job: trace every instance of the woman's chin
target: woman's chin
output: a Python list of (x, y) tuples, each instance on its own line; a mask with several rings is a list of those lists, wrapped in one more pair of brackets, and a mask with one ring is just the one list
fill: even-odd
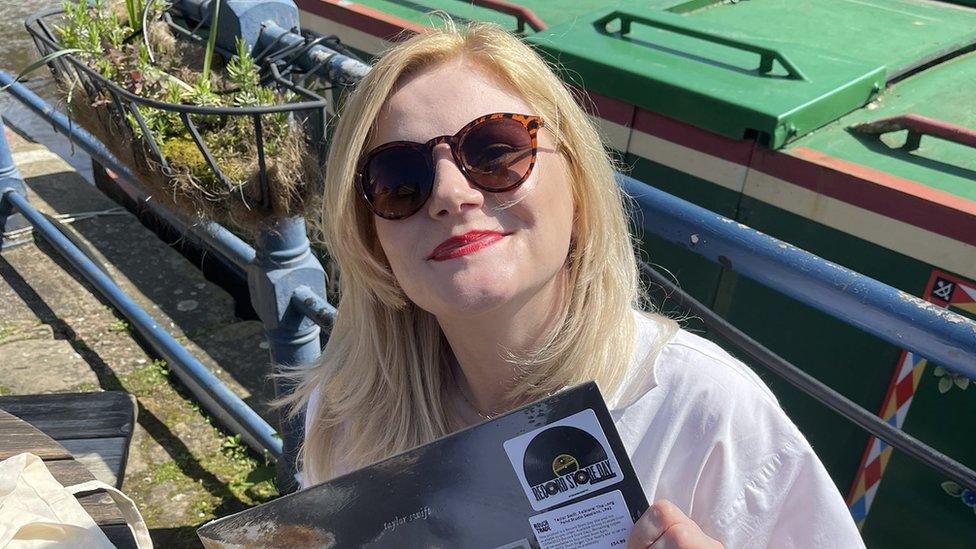
[(415, 293), (417, 305), (438, 317), (453, 318), (471, 318), (486, 315), (498, 310), (512, 309), (512, 313), (545, 289), (555, 278), (555, 274), (542, 280), (536, 280), (515, 268), (513, 264), (496, 264), (489, 267), (462, 270), (446, 277), (434, 276), (425, 281), (423, 289)]
[(473, 317), (483, 315), (501, 307), (512, 300), (512, 294), (504, 288), (497, 289), (493, 288), (466, 288), (462, 290), (453, 292), (449, 291), (439, 292), (438, 303), (431, 308), (438, 310), (432, 311), (436, 316), (457, 317)]

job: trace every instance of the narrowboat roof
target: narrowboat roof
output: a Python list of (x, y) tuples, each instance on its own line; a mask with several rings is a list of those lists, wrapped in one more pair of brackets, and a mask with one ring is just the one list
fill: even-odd
[(976, 202), (976, 150), (971, 146), (933, 137), (923, 137), (917, 150), (912, 151), (901, 148), (906, 141), (906, 131), (894, 132), (879, 137), (851, 131), (856, 125), (908, 114), (922, 116), (963, 128), (976, 129), (976, 105), (973, 100), (973, 89), (976, 84), (976, 51), (953, 59), (892, 85), (865, 108), (857, 110), (791, 144), (788, 148), (792, 151), (808, 149), (906, 179), (922, 183), (933, 189)]
[[(924, 0), (752, 0), (736, 2), (717, 0), (623, 0), (609, 3), (592, 0), (527, 0), (520, 2), (549, 27), (537, 33), (526, 27), (527, 40), (540, 47), (569, 71), (568, 79), (595, 91), (735, 139), (754, 137), (776, 149), (870, 102), (890, 80), (976, 42), (976, 10), (963, 6), (975, 0), (953, 3)], [(361, 4), (415, 23), (437, 24), (430, 11), (441, 10), (461, 20), (486, 20), (512, 27), (512, 15), (454, 0), (408, 2), (401, 0), (364, 0)]]

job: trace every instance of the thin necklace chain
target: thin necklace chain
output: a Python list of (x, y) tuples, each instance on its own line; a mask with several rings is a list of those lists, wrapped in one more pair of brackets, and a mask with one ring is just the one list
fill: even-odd
[(470, 408), (478, 414), (483, 420), (491, 420), (502, 412), (491, 411), (487, 414), (482, 412), (471, 400), (467, 395), (460, 383), (457, 374), (452, 367), (452, 376), (454, 384), (462, 398)]
[(473, 402), (467, 395), (459, 380), (460, 367), (453, 358), (450, 360), (451, 370), (451, 374), (454, 384), (465, 403), (483, 419), (488, 420), (494, 419), (504, 411), (490, 411), (487, 413), (483, 413)]
[[(453, 357), (450, 361), (451, 375), (453, 382), (461, 397), (469, 407), (479, 415), (483, 420), (491, 420), (505, 412), (507, 410), (497, 411), (491, 411), (487, 413), (483, 413), (473, 402), (467, 395), (466, 392), (459, 382), (459, 377), (460, 367)], [(560, 391), (547, 391), (543, 397), (549, 397)], [(515, 379), (517, 380), (523, 376), (519, 376)]]

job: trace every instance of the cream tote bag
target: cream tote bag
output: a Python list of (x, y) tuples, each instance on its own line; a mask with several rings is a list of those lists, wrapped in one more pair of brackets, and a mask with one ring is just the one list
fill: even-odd
[(152, 548), (152, 543), (146, 525), (131, 499), (115, 488), (97, 480), (64, 487), (53, 477), (39, 457), (29, 453), (22, 453), (0, 462), (0, 549), (80, 548), (115, 549), (113, 545), (76, 499), (73, 494), (103, 489), (110, 495), (119, 508), (132, 533), (139, 549)]

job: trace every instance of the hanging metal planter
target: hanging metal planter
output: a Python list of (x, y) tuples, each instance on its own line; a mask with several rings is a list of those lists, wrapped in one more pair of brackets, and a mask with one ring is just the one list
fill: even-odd
[[(103, 141), (110, 150), (138, 174), (149, 191), (188, 218), (212, 219), (252, 233), (273, 218), (303, 215), (307, 198), (320, 189), (317, 153), (323, 148), (328, 100), (304, 86), (307, 76), (295, 62), (302, 46), (272, 55), (257, 54), (253, 59), (262, 85), (273, 90), (277, 99), (288, 98), (273, 104), (237, 105), (211, 105), (161, 100), (140, 94), (139, 74), (133, 70), (117, 79), (109, 79), (76, 53), (68, 53), (59, 36), (65, 8), (54, 8), (38, 12), (26, 20), (26, 27), (42, 56), (50, 56), (48, 66), (65, 92), (72, 117)], [(201, 49), (202, 38), (163, 11), (164, 30), (190, 48)], [(164, 120), (180, 137), (176, 139), (159, 134), (152, 121)], [(316, 44), (317, 38), (305, 37), (305, 46)], [(241, 90), (217, 89), (214, 96)], [(237, 149), (219, 148), (227, 143), (232, 143)], [(215, 154), (215, 147), (224, 155)]]

